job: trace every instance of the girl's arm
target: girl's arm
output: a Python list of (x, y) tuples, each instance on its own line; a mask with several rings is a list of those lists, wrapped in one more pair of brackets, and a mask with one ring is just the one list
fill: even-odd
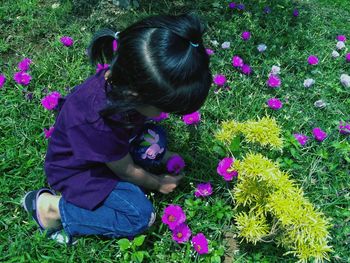
[(172, 192), (176, 187), (179, 183), (183, 176), (183, 175), (172, 176), (168, 175), (157, 176), (153, 174), (148, 172), (139, 166), (134, 164), (134, 163), (129, 153), (123, 159), (116, 161), (106, 163), (107, 166), (119, 177), (124, 180), (135, 184), (151, 190), (157, 190), (165, 194)]

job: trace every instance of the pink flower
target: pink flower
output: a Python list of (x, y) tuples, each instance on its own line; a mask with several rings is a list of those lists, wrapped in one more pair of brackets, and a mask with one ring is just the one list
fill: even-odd
[(337, 38), (338, 42), (339, 41), (345, 42), (346, 40), (346, 36), (344, 35), (338, 35)]
[(190, 114), (184, 115), (182, 118), (186, 125), (197, 124), (200, 122), (201, 118), (200, 112), (199, 111), (195, 111), (197, 112), (194, 112)]
[(49, 94), (41, 100), (41, 105), (42, 103), (43, 107), (49, 110), (51, 110), (55, 108), (57, 106), (59, 98), (61, 97), (60, 93), (56, 91), (54, 91)]
[(323, 141), (327, 136), (327, 133), (322, 130), (323, 129), (316, 127), (318, 128), (314, 128), (312, 131), (314, 138), (319, 141)]
[(46, 139), (50, 138), (54, 130), (54, 127), (53, 126), (49, 128), (49, 129), (48, 131), (45, 127), (44, 130), (45, 137)]
[(212, 194), (212, 187), (209, 181), (208, 183), (204, 183), (198, 184), (195, 192), (195, 196), (197, 197), (204, 196), (208, 196)]
[(4, 85), (6, 81), (6, 79), (5, 75), (2, 75), (1, 73), (0, 78), (0, 87), (1, 89)]
[(350, 62), (350, 53), (347, 53), (345, 57), (346, 61), (346, 62)]
[(178, 243), (183, 243), (188, 241), (191, 235), (191, 231), (187, 224), (183, 223), (179, 225), (175, 227), (175, 228), (173, 231), (172, 238)]
[(206, 53), (211, 56), (212, 54), (213, 56), (214, 52), (212, 49), (206, 48)]
[(250, 66), (246, 64), (244, 64), (241, 69), (243, 74), (248, 75), (250, 75), (252, 72), (252, 70)]
[(230, 181), (234, 178), (232, 177), (238, 176), (238, 172), (234, 170), (232, 171), (227, 171), (230, 169), (232, 164), (233, 164), (235, 159), (226, 157), (220, 161), (217, 167), (217, 173), (223, 177), (225, 181)]
[(178, 155), (173, 155), (175, 156), (170, 157), (168, 161), (167, 162), (167, 166), (166, 164), (167, 170), (168, 172), (177, 174), (185, 167), (185, 163), (182, 157)]
[(214, 79), (214, 83), (219, 86), (223, 86), (226, 82), (226, 77), (224, 75), (218, 74), (219, 75), (215, 75)]
[(156, 116), (158, 117), (154, 117), (151, 119), (157, 122), (159, 122), (165, 119), (169, 118), (169, 113), (161, 112), (160, 115)]
[(98, 63), (97, 65), (96, 72), (97, 73), (101, 71), (109, 68), (109, 64), (102, 64)]
[(251, 37), (251, 33), (247, 31), (246, 31), (242, 33), (241, 38), (245, 41), (249, 40)]
[(339, 132), (342, 134), (349, 135), (350, 133), (350, 123), (348, 123), (340, 121), (339, 126)]
[(198, 233), (198, 234), (192, 237), (192, 244), (195, 250), (200, 254), (207, 254), (208, 252), (208, 242), (206, 238), (203, 233)]
[(305, 145), (308, 140), (308, 136), (301, 134), (293, 134), (294, 138), (303, 146)]
[(24, 58), (23, 60), (19, 62), (18, 67), (20, 71), (28, 71), (31, 63), (32, 63), (32, 60), (28, 58)]
[(281, 83), (281, 82), (280, 78), (276, 75), (272, 75), (272, 73), (269, 77), (269, 79), (267, 81), (267, 85), (272, 88), (275, 88), (280, 87)]
[(14, 79), (18, 84), (23, 85), (25, 86), (29, 84), (32, 78), (28, 73), (24, 72), (20, 71), (22, 72), (16, 72), (14, 75)]
[(186, 221), (186, 216), (181, 207), (177, 205), (170, 204), (170, 205), (165, 208), (162, 218), (162, 222), (167, 225), (168, 225), (171, 230), (174, 230), (176, 226), (180, 225), (181, 224)]
[(234, 56), (232, 59), (232, 65), (235, 67), (242, 67), (244, 63), (243, 64), (243, 59), (238, 56)]
[(313, 55), (312, 55), (308, 57), (308, 63), (311, 65), (317, 65), (319, 61), (317, 57)]
[(113, 50), (114, 53), (118, 48), (118, 41), (117, 40), (113, 40), (112, 46)]
[(74, 42), (72, 38), (68, 36), (64, 36), (60, 38), (60, 42), (65, 46), (68, 47), (72, 46)]
[(271, 98), (269, 99), (268, 99), (267, 103), (270, 108), (274, 110), (276, 110), (281, 109), (283, 105), (281, 101), (279, 99), (275, 98)]

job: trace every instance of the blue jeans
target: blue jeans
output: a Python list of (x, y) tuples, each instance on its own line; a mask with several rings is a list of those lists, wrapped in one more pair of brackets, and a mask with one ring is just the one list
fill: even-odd
[(101, 235), (112, 238), (121, 237), (128, 237), (137, 235), (146, 230), (149, 226), (153, 224), (155, 218), (155, 214), (153, 206), (144, 193), (138, 186), (128, 182), (120, 181), (101, 206), (92, 211), (78, 207), (68, 202), (61, 198), (59, 202), (59, 208), (62, 225), (65, 231), (69, 236), (94, 235)]

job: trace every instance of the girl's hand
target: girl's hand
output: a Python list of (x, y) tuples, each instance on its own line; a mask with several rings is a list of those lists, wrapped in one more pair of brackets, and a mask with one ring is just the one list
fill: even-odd
[(168, 194), (172, 192), (178, 185), (180, 182), (180, 181), (184, 176), (184, 174), (182, 173), (180, 174), (175, 176), (171, 175), (162, 175), (160, 178), (160, 183), (159, 192), (163, 193), (164, 194)]

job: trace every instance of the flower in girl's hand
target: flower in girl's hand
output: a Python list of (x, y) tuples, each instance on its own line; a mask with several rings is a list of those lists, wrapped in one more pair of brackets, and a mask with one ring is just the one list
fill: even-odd
[(233, 158), (226, 157), (220, 161), (217, 167), (217, 173), (223, 177), (225, 181), (231, 181), (233, 178), (234, 177), (238, 176), (238, 172), (234, 170), (231, 170), (231, 165), (234, 163), (235, 159)]
[(72, 46), (74, 42), (72, 38), (68, 36), (64, 36), (60, 38), (60, 42), (65, 46), (68, 47)]
[(183, 223), (179, 225), (175, 227), (175, 228), (173, 231), (172, 238), (178, 243), (183, 243), (188, 241), (191, 235), (191, 231), (187, 224)]
[(212, 192), (212, 187), (209, 181), (208, 183), (204, 183), (198, 184), (195, 192), (195, 197), (199, 197), (201, 196), (206, 197), (204, 196), (209, 196), (211, 195), (213, 191)]
[(185, 222), (186, 218), (186, 216), (184, 212), (180, 206), (171, 204), (164, 209), (164, 212), (162, 218), (162, 222), (167, 225), (168, 225), (171, 230), (173, 230), (179, 225)]
[(156, 116), (158, 117), (154, 117), (151, 119), (157, 122), (159, 122), (165, 119), (169, 118), (169, 113), (161, 112), (160, 115)]
[(190, 114), (184, 115), (182, 118), (185, 124), (187, 125), (198, 124), (200, 122), (201, 118), (200, 112), (199, 111), (195, 111), (197, 112), (194, 112)]
[(185, 163), (182, 157), (178, 155), (173, 155), (175, 156), (170, 157), (168, 161), (167, 162), (166, 167), (168, 172), (171, 173), (179, 174), (184, 167), (185, 167)]
[(193, 236), (192, 240), (192, 244), (195, 250), (200, 254), (207, 254), (208, 252), (208, 242), (206, 238), (203, 233), (198, 233), (197, 235)]
[(40, 101), (43, 107), (49, 110), (50, 110), (54, 109), (57, 106), (59, 98), (61, 97), (61, 94), (59, 92), (55, 91), (50, 93)]
[(50, 138), (54, 130), (54, 127), (53, 126), (49, 128), (49, 129), (48, 131), (45, 127), (44, 130), (44, 134), (46, 139)]

